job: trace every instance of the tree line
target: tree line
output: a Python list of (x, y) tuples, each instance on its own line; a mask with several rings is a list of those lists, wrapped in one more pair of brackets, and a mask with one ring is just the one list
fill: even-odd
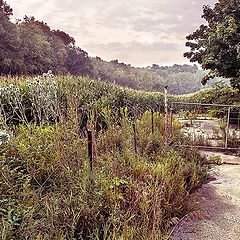
[(12, 9), (5, 1), (0, 0), (0, 69), (1, 75), (37, 75), (46, 72), (50, 69), (54, 71), (57, 74), (65, 74), (69, 73), (75, 75), (87, 75), (91, 73), (91, 65), (87, 53), (75, 45), (75, 40), (65, 32), (58, 30), (53, 30), (45, 23), (37, 20), (33, 17), (24, 16), (23, 20), (18, 20), (15, 24), (9, 20), (13, 13)]
[(170, 67), (165, 67), (154, 64), (151, 66), (143, 68), (138, 68), (134, 67), (129, 64), (121, 63), (117, 60), (113, 60), (109, 62), (103, 60), (99, 57), (90, 57), (87, 52), (78, 47), (73, 37), (63, 31), (51, 29), (49, 25), (32, 17), (25, 16), (22, 20), (17, 20), (14, 24), (11, 20), (13, 13), (12, 9), (5, 1), (0, 0), (0, 75), (39, 75), (50, 70), (56, 75), (62, 75), (87, 76), (96, 79), (105, 81), (140, 90), (155, 91), (162, 91), (167, 84), (172, 94), (180, 94), (196, 92), (202, 88), (200, 80), (203, 76), (196, 65), (174, 65)]
[(229, 79), (232, 87), (240, 90), (240, 0), (220, 0), (212, 7), (204, 5), (202, 18), (205, 19), (207, 24), (203, 24), (191, 34), (187, 36), (187, 41), (186, 46), (191, 49), (183, 55), (188, 58), (189, 58), (191, 62), (197, 62), (201, 65), (203, 69), (209, 70), (207, 75), (202, 79), (202, 83), (205, 84), (212, 78), (216, 77), (223, 77)]

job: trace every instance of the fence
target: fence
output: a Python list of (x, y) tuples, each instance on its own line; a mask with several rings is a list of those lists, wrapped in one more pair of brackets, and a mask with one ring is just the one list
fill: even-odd
[(176, 139), (174, 144), (189, 147), (191, 146), (199, 148), (214, 149), (223, 149), (236, 150), (240, 149), (240, 105), (209, 104), (199, 103), (177, 102), (170, 102), (170, 111), (169, 116), (170, 122), (169, 126), (171, 135), (172, 133), (172, 126), (174, 122), (179, 125), (180, 132), (187, 136), (188, 139), (187, 142), (177, 142)]

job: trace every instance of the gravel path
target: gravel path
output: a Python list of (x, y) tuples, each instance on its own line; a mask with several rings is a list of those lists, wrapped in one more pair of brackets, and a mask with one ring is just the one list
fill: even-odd
[(240, 240), (240, 164), (240, 158), (232, 156), (228, 156), (223, 154), (212, 153), (208, 153), (208, 155), (216, 155), (221, 157), (223, 163), (228, 163), (223, 165), (214, 167), (211, 175), (212, 181), (202, 186), (202, 187), (198, 192), (198, 196), (193, 200), (198, 209), (186, 217), (176, 228), (170, 240)]

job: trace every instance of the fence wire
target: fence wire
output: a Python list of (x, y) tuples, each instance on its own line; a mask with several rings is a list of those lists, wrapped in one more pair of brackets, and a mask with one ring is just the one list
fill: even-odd
[(171, 124), (172, 126), (174, 121), (178, 125), (181, 133), (186, 136), (187, 140), (184, 142), (176, 142), (175, 146), (176, 145), (181, 146), (203, 148), (215, 149), (219, 149), (240, 150), (240, 106), (238, 105), (211, 104), (199, 103), (175, 102), (171, 102)]

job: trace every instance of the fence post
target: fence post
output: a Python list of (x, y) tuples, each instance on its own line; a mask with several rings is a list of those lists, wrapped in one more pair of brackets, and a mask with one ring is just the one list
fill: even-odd
[(165, 127), (164, 134), (164, 144), (167, 145), (168, 143), (168, 134), (169, 134), (168, 132), (169, 128), (168, 123), (169, 125), (168, 120), (169, 115), (168, 108), (168, 86), (165, 86), (164, 91), (164, 113), (165, 111), (164, 122)]
[(170, 137), (172, 137), (173, 129), (173, 106), (171, 103), (170, 114)]
[(152, 134), (154, 134), (154, 111), (155, 110), (151, 109), (151, 113), (152, 127)]
[(88, 154), (90, 165), (90, 169), (92, 172), (93, 168), (93, 142), (92, 131), (87, 130), (89, 131), (87, 131), (88, 143)]
[(229, 105), (228, 112), (227, 121), (227, 125), (225, 130), (226, 134), (225, 149), (229, 148), (228, 147), (229, 132), (230, 118), (231, 108)]
[(136, 155), (137, 153), (137, 145), (136, 132), (136, 126), (134, 122), (133, 125), (131, 126), (133, 126), (134, 140), (134, 149)]

